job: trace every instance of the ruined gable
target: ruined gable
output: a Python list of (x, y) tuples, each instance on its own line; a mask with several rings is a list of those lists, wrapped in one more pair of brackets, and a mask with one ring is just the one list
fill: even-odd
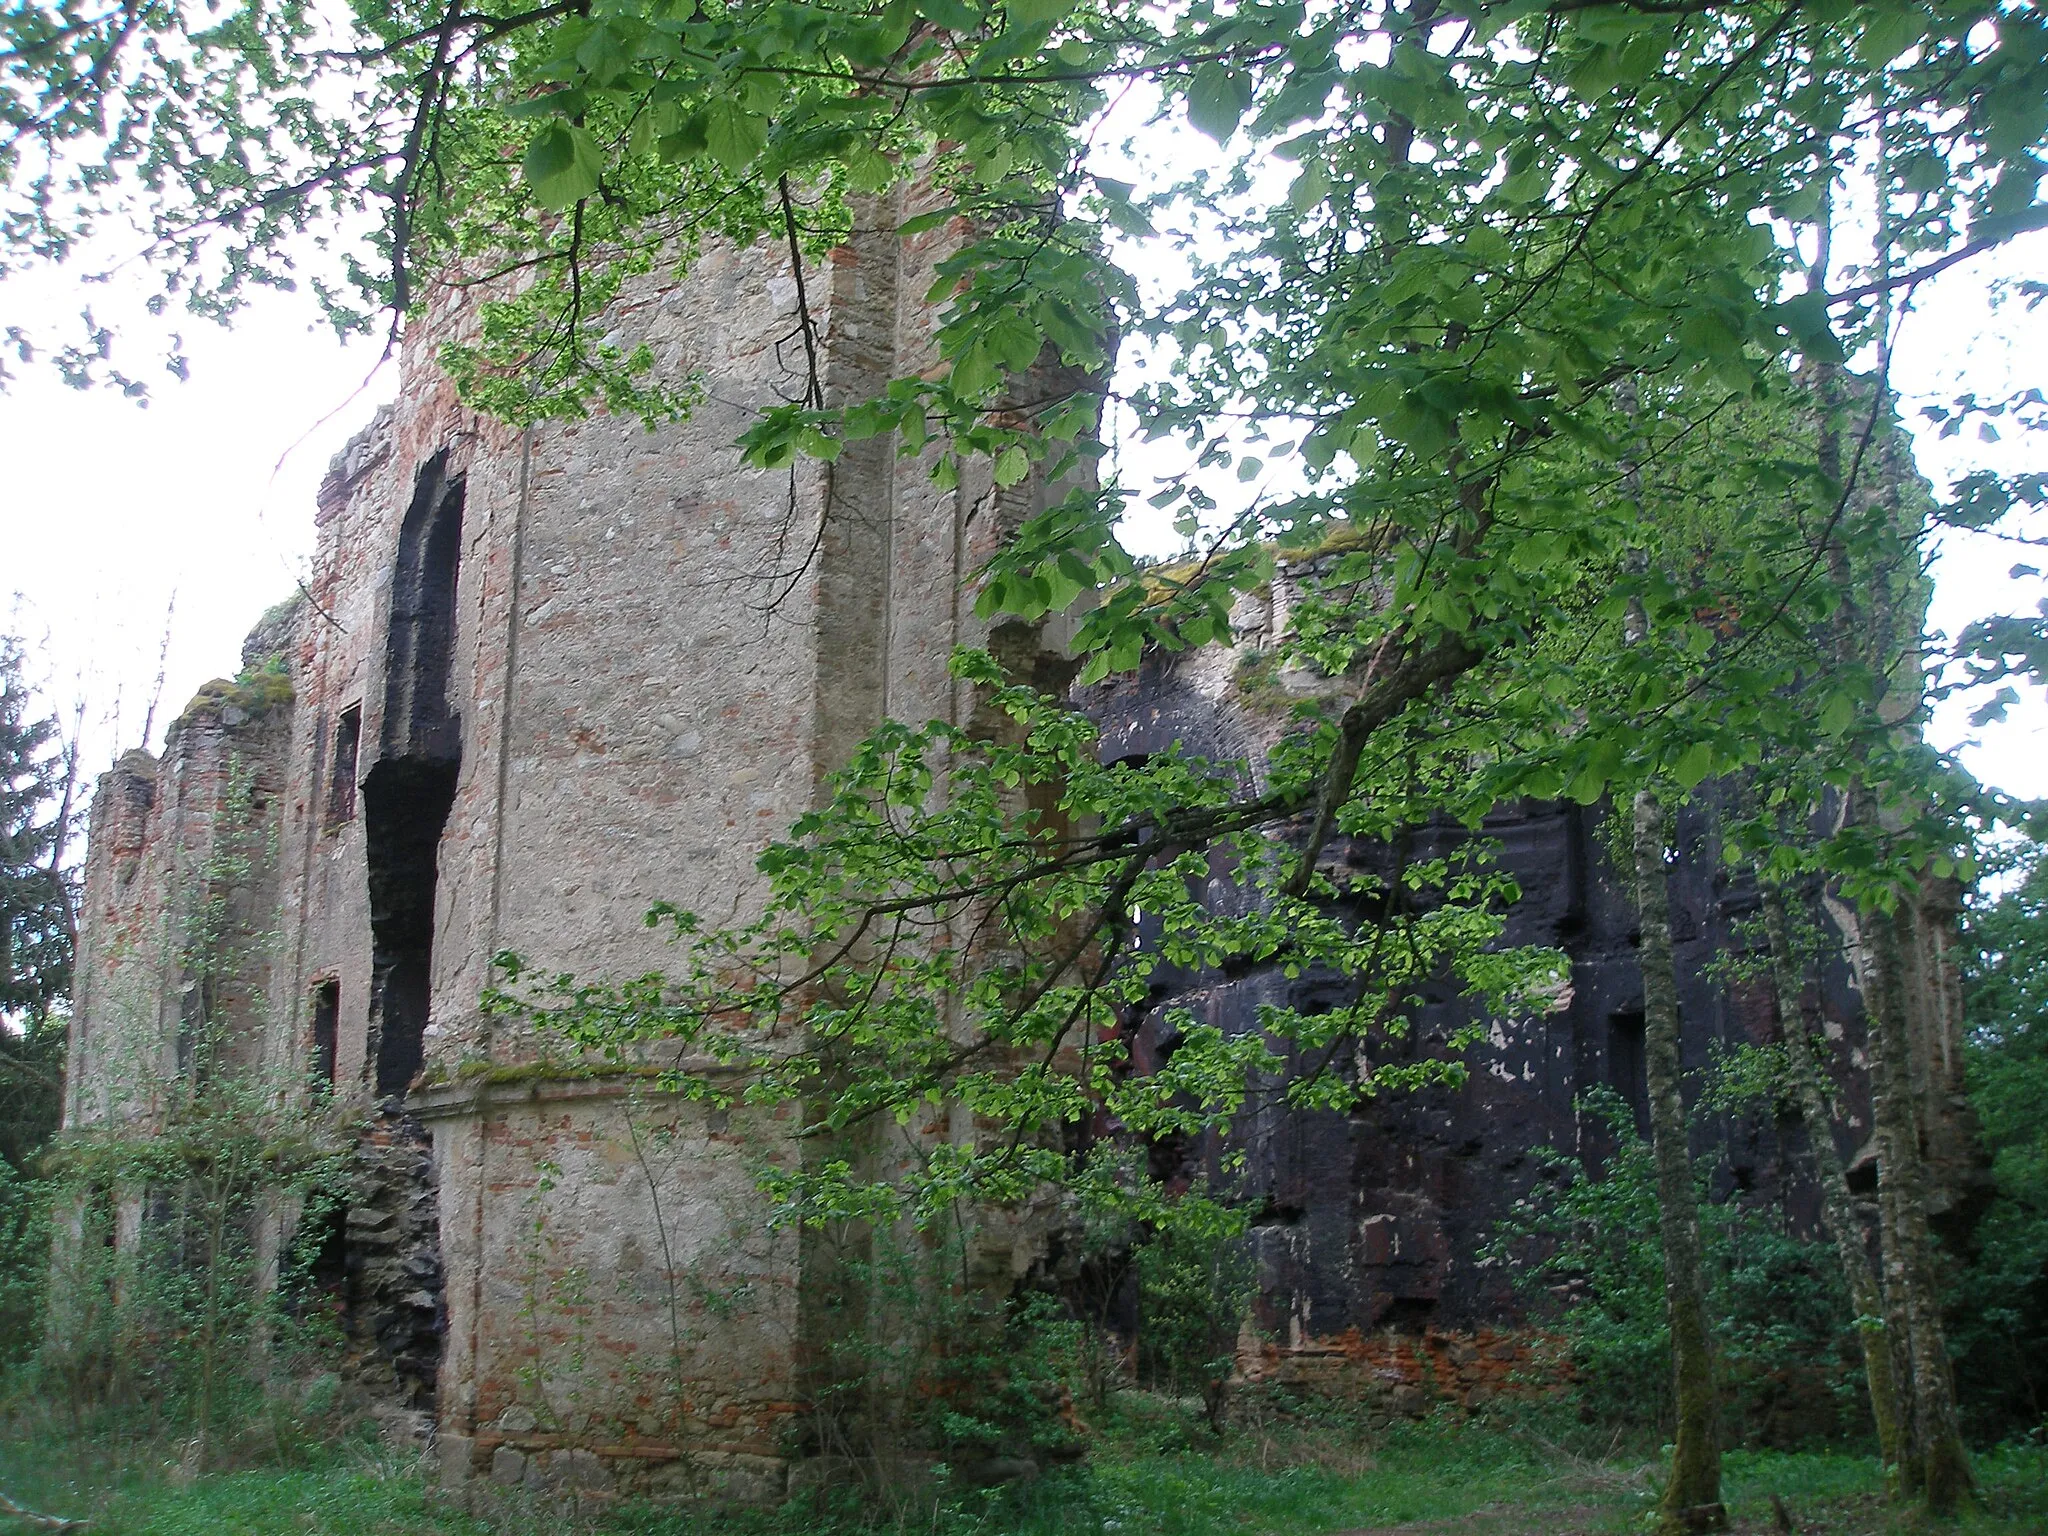
[[(398, 399), (336, 458), (317, 499), (318, 550), (291, 625), (267, 624), (252, 646), (282, 649), (291, 703), (262, 717), (276, 858), (248, 902), (272, 914), (279, 939), (262, 985), (234, 1001), (235, 1029), (294, 1081), (364, 1120), (351, 1207), (335, 1219), (330, 1282), (347, 1305), (358, 1376), (405, 1412), (433, 1415), (449, 1476), (653, 1492), (705, 1490), (766, 1498), (781, 1489), (806, 1314), (796, 1237), (765, 1230), (752, 1159), (785, 1155), (793, 1126), (779, 1114), (713, 1113), (647, 1089), (644, 1074), (574, 1060), (482, 1012), (493, 956), (510, 949), (542, 969), (629, 976), (662, 965), (667, 950), (642, 916), (664, 897), (731, 918), (757, 898), (757, 850), (812, 805), (821, 781), (886, 714), (957, 719), (971, 705), (945, 666), (952, 648), (985, 639), (959, 592), (1021, 511), (982, 474), (946, 491), (929, 482), (930, 454), (898, 463), (890, 441), (851, 445), (837, 464), (766, 473), (745, 466), (733, 442), (756, 409), (806, 389), (787, 251), (708, 246), (684, 285), (641, 279), (619, 299), (618, 323), (705, 386), (694, 416), (659, 431), (605, 418), (513, 430), (465, 411), (433, 364), (432, 326), (463, 323), (445, 306), (405, 355)], [(96, 800), (84, 970), (118, 972), (145, 1004), (147, 1038), (166, 1030), (160, 971), (130, 941), (163, 911), (174, 879), (153, 850), (225, 808), (190, 795), (195, 773), (253, 730), (224, 693), (204, 730), (177, 735), (163, 765), (124, 761)], [(805, 276), (827, 399), (850, 399), (925, 365), (926, 303), (947, 232), (897, 240), (893, 204)], [(93, 1041), (105, 1030), (111, 982), (81, 996), (73, 1130), (106, 1116)]]

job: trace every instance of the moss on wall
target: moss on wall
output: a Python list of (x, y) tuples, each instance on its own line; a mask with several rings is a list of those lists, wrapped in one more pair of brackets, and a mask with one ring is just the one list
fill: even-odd
[(232, 679), (214, 679), (202, 685), (178, 716), (176, 723), (181, 726), (203, 719), (213, 719), (230, 726), (264, 716), (293, 702), (295, 695), (289, 670), (283, 656), (270, 656), (254, 667), (246, 667)]

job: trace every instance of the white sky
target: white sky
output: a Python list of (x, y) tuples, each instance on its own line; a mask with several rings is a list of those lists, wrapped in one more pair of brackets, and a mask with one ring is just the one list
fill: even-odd
[[(381, 348), (366, 341), (342, 347), (307, 302), (270, 294), (229, 332), (201, 322), (184, 331), (192, 367), (187, 383), (159, 373), (146, 410), (111, 390), (71, 390), (47, 366), (24, 366), (0, 401), (0, 600), (0, 627), (15, 630), (43, 659), (45, 689), (60, 710), (82, 697), (88, 705), (86, 765), (96, 773), (119, 751), (139, 743), (162, 652), (165, 678), (150, 745), (203, 681), (238, 669), (240, 641), (267, 607), (291, 594), (313, 546), (313, 495), (330, 457), (391, 393), (396, 368), (387, 366), (363, 388)], [(104, 313), (108, 296), (50, 275), (0, 288), (0, 328), (28, 317), (46, 332), (90, 301)], [(138, 373), (149, 344), (137, 335), (123, 360)]]
[[(241, 639), (265, 608), (290, 594), (312, 547), (313, 494), (329, 458), (392, 391), (394, 367), (365, 382), (380, 349), (372, 342), (341, 346), (302, 299), (270, 295), (227, 332), (202, 324), (186, 328), (190, 381), (161, 377), (145, 410), (110, 392), (70, 391), (46, 367), (26, 366), (0, 402), (0, 624), (21, 634), (41, 660), (44, 684), (58, 709), (81, 697), (89, 707), (85, 765), (92, 774), (140, 739), (170, 614), (163, 686), (153, 737), (206, 679), (236, 670)], [(1894, 379), (1910, 401), (1973, 388), (1986, 397), (2048, 381), (2048, 311), (1990, 313), (1984, 262), (1958, 267), (1928, 287), (1902, 332)], [(1989, 611), (2031, 611), (2048, 585), (2007, 575), (2011, 565), (2048, 560), (1992, 538), (1951, 536), (1938, 568), (1933, 624), (1948, 632)], [(2003, 722), (1970, 733), (1963, 704), (1942, 711), (1935, 734), (1945, 746), (1976, 736), (1964, 757), (1978, 775), (2020, 796), (2048, 795), (2048, 703), (2032, 695)], [(112, 303), (106, 288), (83, 289), (61, 272), (0, 286), (0, 325), (67, 318), (89, 301), (104, 315)], [(2043, 468), (2039, 447), (2012, 439), (1986, 446), (1972, 435), (1942, 443), (1922, 438), (1921, 465), (1939, 487), (1969, 468)], [(2048, 253), (2048, 237), (2000, 262), (2011, 273)], [(136, 367), (148, 344), (138, 335), (126, 360)]]
[[(2048, 391), (2048, 305), (2027, 314), (2016, 301), (1994, 310), (1989, 294), (1994, 277), (2039, 274), (2048, 264), (2048, 240), (2037, 233), (1996, 257), (1955, 267), (1928, 285), (1902, 324), (1892, 374), (1916, 424), (1915, 406), (1972, 391), (1988, 401), (2034, 387)], [(2048, 594), (2048, 580), (2013, 572), (2015, 565), (2048, 568), (2048, 549), (2032, 549), (1995, 535), (1950, 532), (1941, 537), (1930, 616), (1931, 630), (1952, 637), (1972, 620), (1996, 613), (2033, 613)], [(2021, 688), (2022, 702), (2002, 721), (1972, 729), (1967, 717), (1979, 699), (1960, 697), (1938, 707), (1930, 734), (1940, 746), (1962, 749), (1963, 761), (1978, 778), (2024, 798), (2048, 798), (2048, 700), (2038, 688)], [(2048, 468), (2048, 445), (2008, 429), (1998, 443), (1985, 443), (1973, 428), (1945, 441), (1926, 429), (1916, 431), (1916, 458), (1938, 494), (1963, 474), (1980, 469), (2009, 474)], [(2048, 518), (2012, 518), (2009, 531), (2038, 539), (2048, 537)]]

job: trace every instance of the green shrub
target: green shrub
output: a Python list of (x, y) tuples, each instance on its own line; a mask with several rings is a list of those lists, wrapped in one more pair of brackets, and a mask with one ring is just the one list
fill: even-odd
[[(1604, 1424), (1669, 1426), (1672, 1386), (1654, 1162), (1628, 1105), (1602, 1090), (1582, 1102), (1609, 1127), (1617, 1148), (1595, 1175), (1576, 1156), (1547, 1149), (1537, 1154), (1547, 1174), (1498, 1232), (1489, 1257), (1515, 1266), (1517, 1282), (1567, 1341), (1583, 1415)], [(1709, 1317), (1717, 1345), (1726, 1444), (1790, 1446), (1860, 1432), (1865, 1425), (1860, 1366), (1850, 1309), (1832, 1245), (1791, 1236), (1781, 1208), (1708, 1199), (1709, 1168), (1699, 1168), (1701, 1232)]]
[(50, 1189), (47, 1182), (28, 1178), (0, 1159), (0, 1372), (18, 1368), (36, 1352), (44, 1336), (45, 1306), (50, 1276)]
[(1076, 1458), (1084, 1447), (1071, 1415), (1069, 1386), (1081, 1325), (1071, 1318), (1059, 1297), (1040, 1292), (1022, 1292), (1006, 1302), (1000, 1327), (973, 1328), (957, 1339), (955, 1349), (936, 1362), (927, 1388), (933, 1392), (932, 1409), (924, 1418), (933, 1448), (953, 1460), (1015, 1458), (1042, 1464)]
[(1960, 1404), (1971, 1427), (1986, 1440), (2048, 1430), (2048, 848), (2028, 844), (1990, 853), (1992, 871), (2020, 878), (1995, 898), (1973, 900), (1966, 914), (1962, 952), (1966, 998), (1968, 1082), (1997, 1187), (1949, 1296), (1949, 1325)]
[(916, 1467), (934, 1464), (947, 1470), (938, 1476), (974, 1481), (1078, 1457), (1083, 1445), (1073, 1420), (1070, 1387), (1082, 1328), (1056, 1296), (973, 1284), (971, 1240), (957, 1226), (943, 1236), (887, 1229), (866, 1233), (839, 1258), (833, 1294), (820, 1298), (832, 1320), (820, 1332), (802, 1451), (828, 1457), (847, 1468), (864, 1497), (904, 1509), (929, 1499)]
[(1175, 1395), (1200, 1395), (1210, 1427), (1220, 1427), (1240, 1333), (1254, 1294), (1255, 1275), (1249, 1252), (1228, 1212), (1216, 1207), (1216, 1220), (1175, 1222), (1154, 1232), (1135, 1252), (1139, 1308), (1137, 1363), (1140, 1382)]
[(59, 1219), (44, 1221), (39, 1268), (49, 1320), (24, 1368), (24, 1384), (47, 1405), (62, 1402), (73, 1425), (171, 1435), (187, 1443), (189, 1458), (202, 1464), (252, 1434), (269, 1450), (301, 1432), (292, 1379), (317, 1375), (339, 1343), (332, 1317), (307, 1293), (324, 1212), (342, 1197), (346, 1162), (318, 1111), (282, 1109), (257, 1085), (222, 1079), (197, 1092), (150, 1136), (99, 1135), (61, 1143), (35, 1197)]

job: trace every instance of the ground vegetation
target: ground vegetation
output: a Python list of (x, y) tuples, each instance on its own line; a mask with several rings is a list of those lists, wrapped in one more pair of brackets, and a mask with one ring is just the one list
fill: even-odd
[[(1559, 1363), (1569, 1360), (1578, 1407), (1590, 1425), (1613, 1427), (1676, 1423), (1675, 1385), (1664, 1291), (1665, 1261), (1659, 1237), (1660, 1175), (1650, 1144), (1637, 1130), (1631, 1106), (1609, 1091), (1598, 1091), (1585, 1107), (1604, 1124), (1614, 1149), (1594, 1172), (1573, 1152), (1545, 1151), (1545, 1174), (1496, 1237), (1492, 1260), (1513, 1267), (1537, 1317), (1560, 1333)], [(1770, 1203), (1712, 1199), (1714, 1186), (1728, 1182), (1723, 1168), (1694, 1168), (1699, 1234), (1700, 1313), (1709, 1331), (1719, 1390), (1709, 1404), (1715, 1441), (1739, 1449), (1787, 1449), (1862, 1444), (1870, 1422), (1858, 1383), (1855, 1317), (1831, 1254), (1824, 1245), (1790, 1230), (1783, 1211)], [(1694, 1119), (1722, 1111), (1711, 1098)]]
[[(1655, 1499), (1655, 1458), (1620, 1447), (1569, 1448), (1554, 1437), (1570, 1430), (1553, 1422), (1428, 1422), (1367, 1436), (1343, 1412), (1281, 1405), (1217, 1438), (1206, 1431), (1196, 1402), (1125, 1393), (1104, 1425), (1097, 1457), (1022, 1487), (957, 1491), (878, 1523), (881, 1530), (949, 1536), (1060, 1536), (1144, 1529), (1180, 1536), (1255, 1531), (1280, 1536), (1371, 1531), (1376, 1536), (1610, 1536), (1638, 1529)], [(121, 1536), (258, 1536), (281, 1528), (378, 1536), (663, 1536), (690, 1531), (722, 1536), (837, 1536), (878, 1529), (877, 1520), (797, 1504), (776, 1512), (577, 1506), (573, 1501), (510, 1497), (489, 1516), (469, 1513), (434, 1491), (418, 1460), (363, 1439), (346, 1440), (284, 1464), (225, 1471), (182, 1482), (109, 1446), (83, 1453), (73, 1444), (15, 1437), (0, 1454), (0, 1474), (27, 1508), (92, 1517), (91, 1529)], [(1778, 1531), (1777, 1509), (1809, 1536), (1900, 1536), (1925, 1528), (1886, 1504), (1878, 1471), (1870, 1458), (1838, 1452), (1728, 1451), (1724, 1490), (1737, 1531)], [(1985, 1459), (1983, 1505), (1953, 1529), (1971, 1536), (2019, 1536), (2043, 1519), (2041, 1453), (2016, 1448)]]

